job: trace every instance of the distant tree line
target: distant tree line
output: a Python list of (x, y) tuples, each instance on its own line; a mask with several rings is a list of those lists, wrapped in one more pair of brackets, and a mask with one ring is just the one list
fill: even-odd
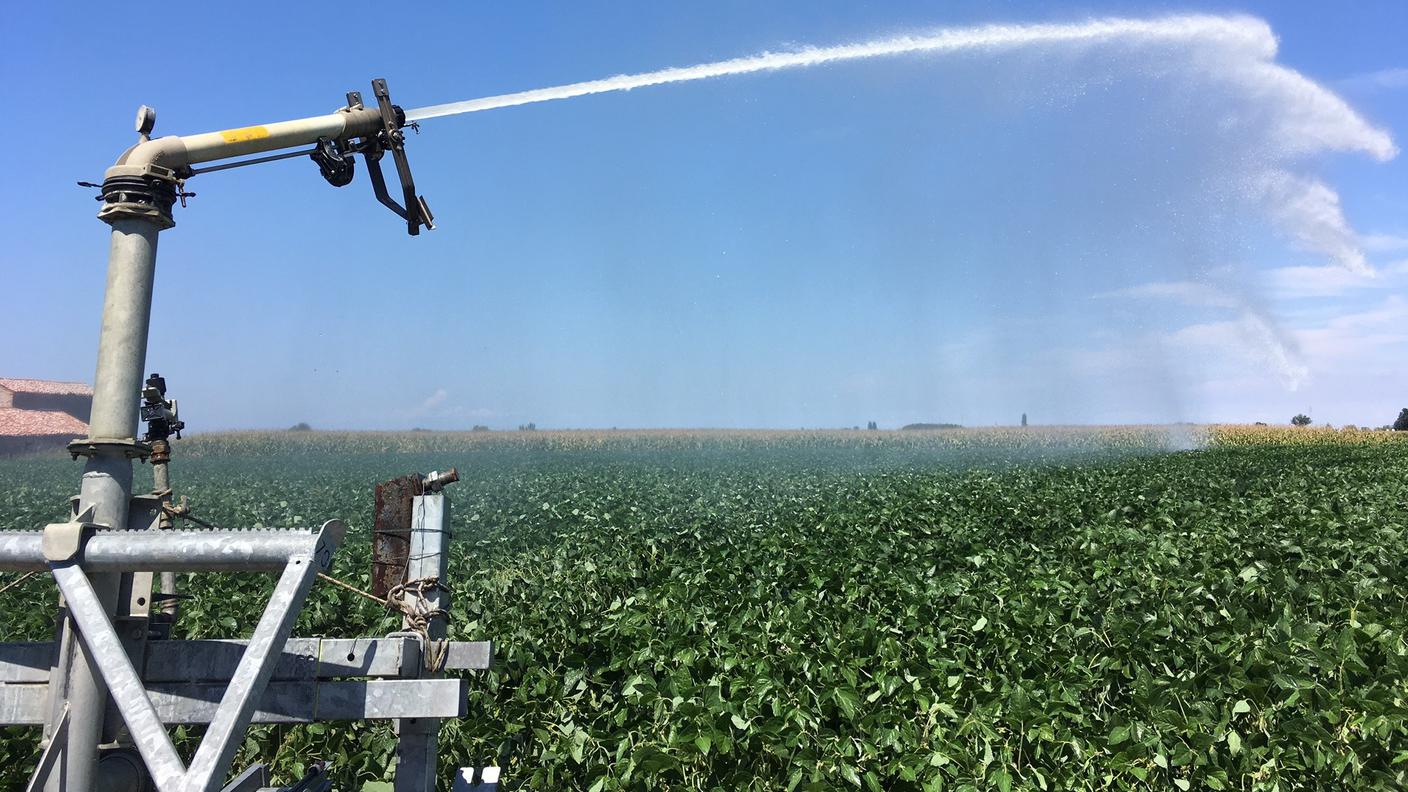
[(931, 430), (954, 429), (962, 428), (962, 425), (951, 423), (913, 423), (901, 427), (902, 430)]
[[(1408, 408), (1402, 408), (1395, 421), (1391, 426), (1386, 425), (1379, 428), (1381, 430), (1408, 431)], [(1308, 415), (1302, 413), (1294, 416), (1291, 420), (1292, 425), (1298, 427), (1303, 427), (1308, 426), (1314, 422)], [(1353, 425), (1346, 425), (1344, 429), (1358, 429)], [(1257, 425), (1266, 425), (1261, 422), (1257, 422)]]

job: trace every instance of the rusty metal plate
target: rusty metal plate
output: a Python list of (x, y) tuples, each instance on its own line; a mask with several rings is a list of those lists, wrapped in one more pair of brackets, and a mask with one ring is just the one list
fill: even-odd
[(423, 493), (423, 477), (419, 474), (411, 474), (377, 484), (375, 488), (374, 528), (372, 538), (372, 593), (384, 599), (393, 587), (404, 582), (408, 565), (413, 498)]

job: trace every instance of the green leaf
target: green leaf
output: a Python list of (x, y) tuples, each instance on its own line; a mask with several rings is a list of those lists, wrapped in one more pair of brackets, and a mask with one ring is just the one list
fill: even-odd
[(982, 616), (971, 627), (971, 631), (976, 633), (984, 630), (988, 623), (986, 616)]
[(847, 718), (854, 718), (856, 713), (859, 701), (858, 695), (854, 691), (843, 688), (837, 688), (833, 693), (833, 697)]

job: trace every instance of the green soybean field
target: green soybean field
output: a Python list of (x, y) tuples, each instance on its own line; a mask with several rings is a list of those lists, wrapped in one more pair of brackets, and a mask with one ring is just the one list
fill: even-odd
[[(1212, 429), (1171, 446), (1162, 428), (1032, 430), (907, 432), (245, 433), (197, 436), (174, 443), (173, 483), (201, 519), (225, 528), (312, 525), (340, 517), (352, 526), (332, 574), (359, 587), (369, 585), (372, 485), (390, 477), (457, 466), (463, 480), (446, 490), (453, 502), (452, 639), (495, 641), (495, 668), (472, 674), (469, 716), (442, 729), (441, 767), (500, 765), (509, 790), (772, 790), (1401, 789), (1408, 785), (1408, 441), (1391, 433)], [(395, 737), (386, 723), (254, 727), (235, 765), (268, 761), (285, 784), (322, 759), (342, 790), (388, 789)], [(33, 530), (64, 517), (82, 465), (52, 454), (0, 460), (0, 529)], [(247, 637), (273, 584), (268, 575), (187, 575), (178, 637)], [(294, 633), (301, 636), (385, 635), (400, 619), (350, 591), (321, 583), (310, 596)], [(0, 594), (6, 641), (50, 640), (58, 595), (51, 581), (39, 574)], [(38, 729), (6, 728), (0, 741), (0, 787), (23, 786), (38, 754)], [(174, 735), (187, 748), (198, 733), (183, 726)]]

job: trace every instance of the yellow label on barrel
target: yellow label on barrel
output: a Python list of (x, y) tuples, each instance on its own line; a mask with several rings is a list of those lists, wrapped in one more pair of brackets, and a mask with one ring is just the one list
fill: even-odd
[(236, 143), (260, 139), (269, 137), (269, 132), (265, 126), (252, 126), (248, 127), (228, 130), (223, 131), (219, 133), (223, 140), (228, 143)]

